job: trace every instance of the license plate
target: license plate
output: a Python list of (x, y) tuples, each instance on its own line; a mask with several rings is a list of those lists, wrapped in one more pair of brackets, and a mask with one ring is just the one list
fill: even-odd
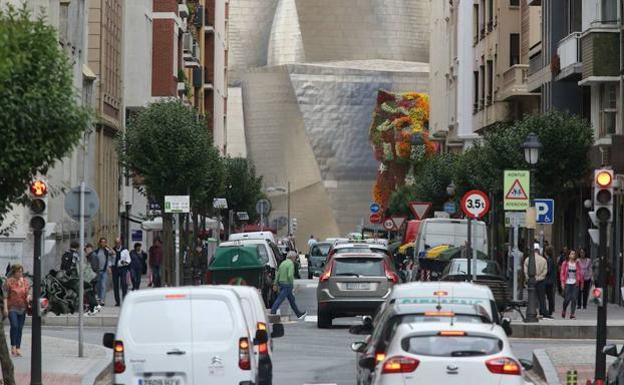
[(139, 381), (139, 385), (180, 385), (181, 383), (180, 379), (170, 378), (153, 378), (155, 379), (149, 378), (151, 379), (144, 379), (141, 381)]
[(370, 290), (370, 283), (347, 283), (346, 285), (346, 289), (349, 290)]

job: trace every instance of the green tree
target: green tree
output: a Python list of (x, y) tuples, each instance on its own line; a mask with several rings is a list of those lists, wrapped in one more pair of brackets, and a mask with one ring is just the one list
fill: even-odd
[(258, 200), (264, 197), (262, 190), (262, 177), (256, 176), (255, 168), (252, 162), (247, 159), (238, 157), (232, 158), (224, 158), (225, 172), (224, 195), (228, 202), (229, 208), (235, 211), (246, 211), (249, 215), (250, 221), (254, 221), (257, 217), (255, 209), (255, 205)]
[[(164, 205), (164, 195), (190, 195), (193, 213), (206, 215), (211, 208), (213, 198), (222, 190), (224, 173), (223, 164), (207, 130), (205, 121), (192, 110), (177, 100), (155, 102), (131, 118), (125, 134), (120, 139), (120, 158), (124, 166), (133, 174), (142, 178), (147, 195)], [(164, 244), (168, 255), (167, 272), (169, 279), (173, 267), (171, 255), (172, 248), (171, 235), (171, 217), (165, 214), (163, 223), (164, 233)]]

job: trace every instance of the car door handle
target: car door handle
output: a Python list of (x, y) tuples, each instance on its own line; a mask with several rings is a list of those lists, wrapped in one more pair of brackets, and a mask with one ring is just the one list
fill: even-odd
[(183, 355), (187, 353), (185, 351), (177, 350), (179, 349), (176, 349), (169, 351), (165, 354), (170, 355)]

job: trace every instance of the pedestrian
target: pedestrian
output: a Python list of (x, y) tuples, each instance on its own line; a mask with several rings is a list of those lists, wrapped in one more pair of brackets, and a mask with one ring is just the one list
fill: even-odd
[(154, 241), (153, 245), (149, 248), (149, 257), (148, 261), (152, 274), (152, 281), (153, 287), (161, 287), (162, 284), (161, 279), (161, 266), (163, 259), (163, 252), (161, 239), (157, 237)]
[[(559, 256), (558, 257), (557, 265), (559, 270), (559, 272), (563, 263), (563, 262), (567, 260), (570, 252), (568, 247), (564, 246), (560, 252)], [(558, 290), (561, 295), (563, 295), (562, 286), (563, 288), (562, 283), (560, 280), (560, 274), (557, 275), (558, 285)]]
[(557, 282), (559, 281), (557, 277), (558, 273), (558, 267), (557, 262), (554, 255), (554, 250), (552, 246), (548, 246), (545, 250), (548, 271), (546, 281), (546, 296), (548, 308), (548, 312), (551, 317), (555, 312), (555, 291), (557, 286)]
[(309, 240), (308, 241), (308, 247), (309, 251), (311, 250), (314, 245), (318, 243), (314, 236), (315, 235), (311, 235)]
[(108, 246), (106, 237), (101, 237), (98, 243), (98, 247), (91, 255), (91, 264), (94, 270), (97, 274), (97, 280), (96, 293), (100, 306), (105, 306), (105, 301), (108, 283), (108, 273), (110, 270), (111, 260), (113, 252)]
[(101, 306), (98, 304), (95, 292), (96, 290), (98, 273), (93, 269), (92, 260), (93, 246), (89, 243), (84, 247), (85, 259), (83, 263), (83, 277), (84, 301), (87, 306), (87, 312), (86, 314), (90, 316), (95, 314), (101, 310)]
[(577, 305), (579, 309), (587, 309), (587, 303), (592, 281), (592, 262), (590, 258), (588, 258), (587, 254), (584, 248), (579, 248), (579, 256), (578, 263), (581, 269), (581, 275), (583, 279), (583, 283), (582, 288), (579, 292), (577, 301)]
[(304, 318), (307, 314), (307, 312), (302, 312), (298, 309), (293, 292), (294, 286), (295, 266), (294, 262), (298, 255), (295, 251), (290, 251), (287, 256), (287, 257), (280, 265), (277, 273), (275, 277), (274, 290), (279, 290), (278, 296), (271, 309), (271, 314), (275, 314), (285, 299), (288, 299), (291, 307), (298, 319)]
[(4, 298), (4, 304), (3, 313), (4, 317), (8, 316), (10, 324), (10, 331), (11, 353), (14, 356), (22, 356), (21, 351), (21, 346), (22, 332), (28, 307), (31, 300), (30, 284), (28, 280), (23, 277), (23, 267), (19, 264), (13, 264), (8, 277), (3, 286)]
[[(115, 257), (111, 268), (113, 283), (113, 289), (115, 301), (115, 306), (119, 307), (123, 298), (127, 295), (128, 287), (128, 276), (131, 260), (129, 251), (123, 246), (121, 238), (116, 238), (114, 247)], [(121, 298), (120, 295), (120, 288), (121, 290)]]
[[(548, 261), (540, 254), (540, 244), (535, 242), (533, 249), (534, 249), (535, 269), (535, 288), (539, 306), (540, 315), (545, 319), (553, 319), (546, 307), (546, 282), (548, 270)], [(525, 277), (528, 283), (529, 275), (529, 264), (530, 258), (526, 257), (524, 264)]]
[(76, 241), (72, 241), (70, 244), (70, 249), (63, 254), (61, 258), (61, 262), (60, 269), (66, 272), (66, 274), (70, 274), (72, 269), (76, 267), (79, 256), (78, 250), (81, 245)]
[(139, 290), (144, 263), (144, 256), (145, 252), (142, 251), (142, 247), (141, 243), (134, 243), (134, 247), (130, 254), (130, 271), (132, 286), (132, 290)]
[(565, 320), (567, 307), (570, 304), (570, 319), (575, 319), (575, 313), (579, 289), (582, 289), (584, 283), (581, 268), (578, 262), (575, 250), (570, 250), (567, 261), (564, 261), (560, 270), (560, 279), (562, 290), (564, 294), (563, 310), (561, 315)]

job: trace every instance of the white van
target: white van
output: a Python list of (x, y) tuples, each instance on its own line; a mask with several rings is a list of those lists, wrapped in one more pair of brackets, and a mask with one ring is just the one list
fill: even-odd
[[(450, 245), (456, 247), (464, 246), (467, 239), (467, 219), (432, 218), (422, 221), (419, 234), (416, 240), (415, 251), (416, 255), (425, 250), (425, 246), (434, 247), (440, 245)], [(472, 220), (472, 232), (471, 241), (472, 249), (488, 255), (488, 244), (487, 227), (485, 222)]]
[(166, 288), (131, 292), (125, 299), (120, 314), (116, 334), (106, 333), (103, 339), (104, 345), (113, 349), (114, 384), (170, 385), (189, 385), (209, 383), (248, 385), (257, 384), (259, 374), (258, 361), (254, 359), (254, 344), (268, 343), (268, 332), (250, 333), (250, 324), (239, 295), (228, 287), (214, 286)]
[(247, 239), (254, 239), (269, 240), (274, 243), (277, 243), (275, 237), (273, 233), (269, 231), (261, 231), (257, 232), (237, 233), (230, 234), (228, 241), (233, 241)]

